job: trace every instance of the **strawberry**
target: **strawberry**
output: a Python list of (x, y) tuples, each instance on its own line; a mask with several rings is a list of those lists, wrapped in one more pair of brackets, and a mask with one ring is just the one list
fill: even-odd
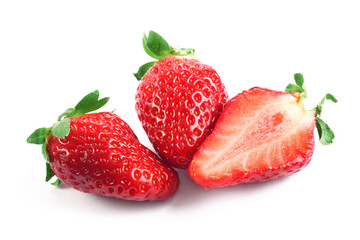
[(171, 47), (161, 36), (151, 30), (148, 37), (144, 34), (143, 41), (144, 49), (147, 53), (158, 61), (150, 62), (143, 65), (135, 75), (138, 80), (142, 80), (137, 88), (136, 99), (136, 108), (137, 114), (147, 135), (157, 153), (168, 163), (178, 168), (186, 168), (189, 164), (194, 154), (206, 137), (211, 131), (213, 127), (223, 109), (228, 97), (225, 87), (215, 69), (203, 63), (194, 57), (194, 49), (179, 49)]
[(325, 145), (333, 142), (334, 134), (325, 122), (319, 118), (324, 101), (328, 99), (337, 102), (333, 95), (327, 94), (315, 108), (309, 111), (304, 109), (302, 101), (306, 96), (302, 74), (295, 74), (296, 84), (289, 84), (285, 92), (277, 91), (256, 87), (241, 93), (229, 100), (212, 133), (208, 136), (194, 156), (188, 170), (190, 177), (197, 183), (205, 188), (229, 186), (241, 183), (265, 181), (291, 175), (303, 169), (310, 162), (314, 149), (314, 129), (316, 125), (320, 136), (320, 142)]
[(52, 184), (57, 185), (63, 182), (72, 187), (83, 192), (100, 194), (105, 196), (137, 201), (166, 199), (176, 192), (179, 184), (178, 176), (176, 171), (162, 162), (156, 155), (140, 143), (128, 124), (115, 114), (107, 112), (93, 113), (87, 113), (98, 109), (107, 102), (108, 98), (98, 100), (99, 92), (95, 91), (86, 96), (73, 108), (69, 109), (59, 117), (58, 122), (49, 128), (39, 128), (28, 138), (27, 143), (41, 144), (47, 170), (46, 181), (50, 180), (55, 175), (59, 178)]

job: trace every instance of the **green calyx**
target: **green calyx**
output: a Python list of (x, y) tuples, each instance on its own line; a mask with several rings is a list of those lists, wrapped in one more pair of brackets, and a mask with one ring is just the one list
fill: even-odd
[[(105, 105), (109, 99), (108, 97), (99, 99), (99, 92), (100, 91), (96, 90), (88, 94), (79, 101), (77, 105), (73, 108), (68, 109), (58, 117), (58, 120), (52, 127), (46, 128), (45, 127), (36, 129), (27, 139), (27, 143), (42, 145), (42, 152), (43, 156), (46, 161), (46, 183), (55, 176), (55, 175), (50, 166), (48, 153), (46, 149), (46, 140), (50, 133), (55, 137), (63, 139), (70, 133), (70, 128), (71, 122), (70, 118), (73, 117), (80, 116), (98, 109)], [(58, 185), (62, 182), (58, 179), (51, 184)]]
[[(334, 133), (331, 129), (320, 117), (320, 116), (322, 112), (322, 107), (325, 101), (325, 100), (329, 100), (335, 103), (337, 102), (337, 100), (332, 94), (328, 93), (327, 93), (312, 111), (314, 111), (316, 120), (316, 127), (319, 135), (319, 139), (322, 144), (324, 145), (328, 145), (332, 143), (335, 137)], [(304, 78), (302, 74), (297, 72), (294, 76), (295, 82), (297, 84), (290, 84), (286, 87), (285, 91), (289, 93), (292, 93), (297, 92), (300, 94), (298, 102), (303, 106), (302, 100), (306, 98), (307, 96), (306, 90), (304, 84)]]
[(302, 100), (306, 98), (307, 96), (306, 90), (304, 84), (304, 79), (302, 74), (300, 73), (296, 73), (295, 75), (294, 73), (295, 84), (288, 84), (288, 85), (285, 90), (287, 92), (291, 93), (298, 92), (300, 95), (299, 99), (299, 103), (303, 106), (302, 104)]
[[(185, 56), (194, 57), (195, 50), (191, 48), (177, 48), (170, 46), (166, 40), (161, 36), (157, 33), (153, 31), (150, 31), (147, 37), (145, 33), (144, 33), (142, 41), (145, 52), (151, 57), (159, 61), (168, 56)], [(157, 61), (152, 61), (147, 63), (146, 63), (139, 68), (138, 72), (133, 74), (137, 80), (141, 80), (145, 74)]]

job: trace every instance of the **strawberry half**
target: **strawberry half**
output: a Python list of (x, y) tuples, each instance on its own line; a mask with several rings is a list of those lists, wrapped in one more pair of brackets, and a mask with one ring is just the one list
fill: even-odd
[(100, 194), (106, 196), (138, 201), (166, 199), (176, 192), (179, 184), (178, 176), (176, 171), (162, 162), (156, 155), (140, 143), (128, 124), (115, 114), (107, 112), (93, 113), (88, 113), (101, 107), (108, 102), (108, 97), (98, 100), (99, 92), (95, 91), (86, 96), (73, 108), (69, 109), (59, 117), (58, 122), (50, 128), (39, 128), (28, 138), (27, 143), (41, 144), (46, 163), (47, 174), (46, 181), (50, 180), (55, 175), (59, 178), (52, 184), (57, 185), (63, 182), (72, 187), (83, 192)]
[(149, 37), (144, 34), (143, 41), (144, 49), (149, 55), (158, 60), (157, 62), (150, 62), (143, 65), (135, 75), (138, 80), (142, 80), (138, 87), (136, 95), (136, 110), (143, 127), (156, 151), (163, 159), (172, 165), (179, 168), (186, 168), (200, 145), (211, 131), (215, 123), (223, 109), (228, 97), (225, 87), (221, 81), (219, 76), (213, 68), (204, 64), (194, 57), (194, 49), (177, 49), (170, 46), (161, 36), (150, 30)]
[(316, 108), (310, 111), (305, 110), (301, 102), (306, 96), (302, 74), (295, 74), (295, 80), (297, 84), (289, 84), (285, 92), (277, 91), (256, 87), (241, 93), (229, 100), (212, 133), (208, 136), (194, 156), (188, 170), (190, 177), (196, 182), (205, 188), (220, 187), (235, 185), (240, 183), (265, 181), (291, 175), (299, 171), (307, 165), (311, 159), (314, 149), (314, 128), (317, 127), (320, 135), (320, 142), (324, 144), (332, 143), (334, 135), (326, 123), (319, 118), (322, 109), (322, 105), (326, 99), (338, 102), (331, 94), (327, 94), (321, 101)]

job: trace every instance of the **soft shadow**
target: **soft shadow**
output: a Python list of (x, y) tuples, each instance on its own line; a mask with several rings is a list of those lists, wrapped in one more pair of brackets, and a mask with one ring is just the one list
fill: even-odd
[(186, 170), (178, 170), (179, 175), (181, 183), (178, 191), (173, 198), (170, 204), (175, 208), (179, 208), (186, 207), (193, 205), (197, 205), (209, 199), (214, 198), (221, 196), (238, 197), (236, 198), (246, 197), (250, 194), (258, 193), (258, 192), (266, 190), (273, 187), (276, 185), (280, 184), (284, 181), (286, 181), (286, 178), (282, 178), (266, 182), (250, 183), (241, 184), (233, 186), (219, 188), (205, 189), (200, 186), (193, 181), (188, 175)]
[(67, 185), (68, 184), (62, 183), (60, 185), (56, 186), (58, 189), (68, 189), (71, 187)]
[[(94, 194), (83, 193), (83, 197), (87, 199), (88, 203), (92, 206), (97, 205), (102, 207), (102, 209), (108, 209), (112, 211), (131, 212), (138, 212), (157, 209), (156, 210), (170, 207), (174, 210), (191, 207), (195, 207), (209, 201), (213, 201), (217, 199), (231, 198), (240, 198), (247, 197), (251, 194), (255, 194), (273, 187), (287, 180), (283, 178), (266, 182), (242, 184), (234, 186), (219, 188), (214, 188), (206, 190), (194, 182), (187, 174), (187, 170), (177, 169), (180, 180), (180, 185), (178, 190), (175, 195), (166, 200), (154, 201), (134, 201), (115, 198)], [(63, 190), (76, 191), (65, 184), (62, 184), (57, 187)]]
[(90, 196), (96, 203), (97, 204), (107, 208), (111, 208), (113, 210), (118, 210), (122, 212), (126, 212), (143, 211), (148, 209), (152, 209), (163, 208), (163, 207), (169, 205), (167, 204), (171, 201), (173, 197), (170, 198), (165, 200), (153, 201), (134, 201), (121, 199), (110, 197), (108, 197), (96, 194), (88, 194), (92, 196)]

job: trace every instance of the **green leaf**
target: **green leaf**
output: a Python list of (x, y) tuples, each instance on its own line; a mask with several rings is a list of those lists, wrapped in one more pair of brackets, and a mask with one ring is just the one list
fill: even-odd
[(304, 86), (304, 79), (302, 74), (301, 73), (297, 73), (293, 75), (296, 83), (296, 85), (294, 84), (290, 84), (286, 87), (285, 91), (291, 93), (295, 92), (304, 93), (303, 96), (304, 99), (306, 96), (306, 92)]
[[(46, 179), (45, 177), (46, 182), (49, 182), (55, 175), (55, 174), (51, 168), (51, 166), (49, 160), (49, 155), (46, 149), (46, 145), (45, 142), (42, 146), (42, 153), (46, 161)], [(50, 184), (57, 186), (60, 184), (61, 184), (61, 180), (57, 178), (57, 180)]]
[(43, 144), (45, 142), (48, 135), (51, 129), (52, 128), (38, 128), (28, 137), (27, 142), (27, 143), (38, 144)]
[(64, 139), (69, 133), (70, 131), (70, 126), (71, 122), (70, 118), (64, 118), (64, 119), (54, 124), (53, 128), (52, 126), (51, 132), (55, 137)]
[(328, 145), (332, 143), (333, 143), (333, 138), (334, 140), (335, 136), (333, 132), (330, 128), (323, 120), (318, 117), (316, 117), (316, 127), (318, 131), (319, 137), (320, 142), (324, 145)]
[(322, 105), (324, 104), (325, 100), (329, 100), (335, 103), (339, 102), (338, 101), (332, 94), (328, 93), (321, 99), (321, 100), (317, 106), (313, 109), (315, 112), (316, 116), (317, 116), (321, 115), (322, 111)]
[(54, 172), (52, 170), (49, 162), (46, 162), (46, 182), (50, 181), (53, 176), (55, 176)]
[(103, 98), (99, 100), (95, 103), (93, 105), (89, 106), (82, 112), (78, 112), (79, 115), (82, 115), (86, 113), (94, 111), (101, 108), (103, 106), (108, 102), (110, 98), (108, 97), (104, 97), (106, 98)]
[(302, 74), (300, 73), (296, 73), (295, 72), (294, 77), (296, 84), (297, 85), (302, 89), (303, 89), (304, 82), (304, 78)]
[(134, 73), (134, 77), (135, 76), (137, 80), (141, 80), (142, 78), (146, 73), (156, 62), (157, 61), (154, 61), (146, 63), (139, 68), (137, 73)]
[(300, 86), (293, 84), (288, 84), (285, 90), (286, 92), (290, 93), (297, 92), (302, 93), (303, 91), (303, 90)]
[(332, 94), (328, 93), (327, 93), (325, 97), (327, 100), (331, 100), (332, 102), (337, 103), (338, 101)]
[(302, 74), (300, 73), (295, 73), (294, 76), (295, 81), (296, 85), (294, 84), (288, 84), (288, 85), (285, 90), (285, 91), (289, 93), (298, 92), (300, 93), (298, 101), (301, 106), (303, 106), (302, 100), (306, 98), (307, 96), (306, 90), (304, 84), (304, 79)]
[(46, 161), (47, 162), (49, 163), (49, 155), (46, 148), (46, 143), (42, 144), (42, 154), (44, 158)]
[(148, 36), (147, 39), (146, 45), (149, 51), (150, 50), (155, 56), (156, 54), (156, 58), (154, 59), (160, 60), (164, 57), (169, 55), (172, 49), (166, 40), (161, 36), (157, 33), (153, 31), (150, 31)]
[(99, 92), (100, 91), (96, 90), (95, 91), (88, 94), (80, 100), (76, 106), (75, 107), (75, 111), (84, 111), (90, 106), (94, 104), (98, 101), (99, 96)]
[(88, 94), (83, 98), (79, 101), (79, 102), (75, 107), (73, 112), (72, 113), (67, 115), (69, 117), (73, 117), (82, 115), (96, 110), (100, 108), (106, 104), (109, 100), (109, 97), (106, 97), (99, 100), (99, 92), (100, 91), (96, 90), (95, 91)]
[(63, 182), (61, 180), (57, 178), (57, 180), (55, 182), (51, 183), (52, 185), (57, 186), (61, 184)]
[(147, 45), (148, 39), (145, 33), (144, 32), (142, 40), (144, 51), (151, 57), (155, 59), (160, 60), (161, 58), (152, 52)]

